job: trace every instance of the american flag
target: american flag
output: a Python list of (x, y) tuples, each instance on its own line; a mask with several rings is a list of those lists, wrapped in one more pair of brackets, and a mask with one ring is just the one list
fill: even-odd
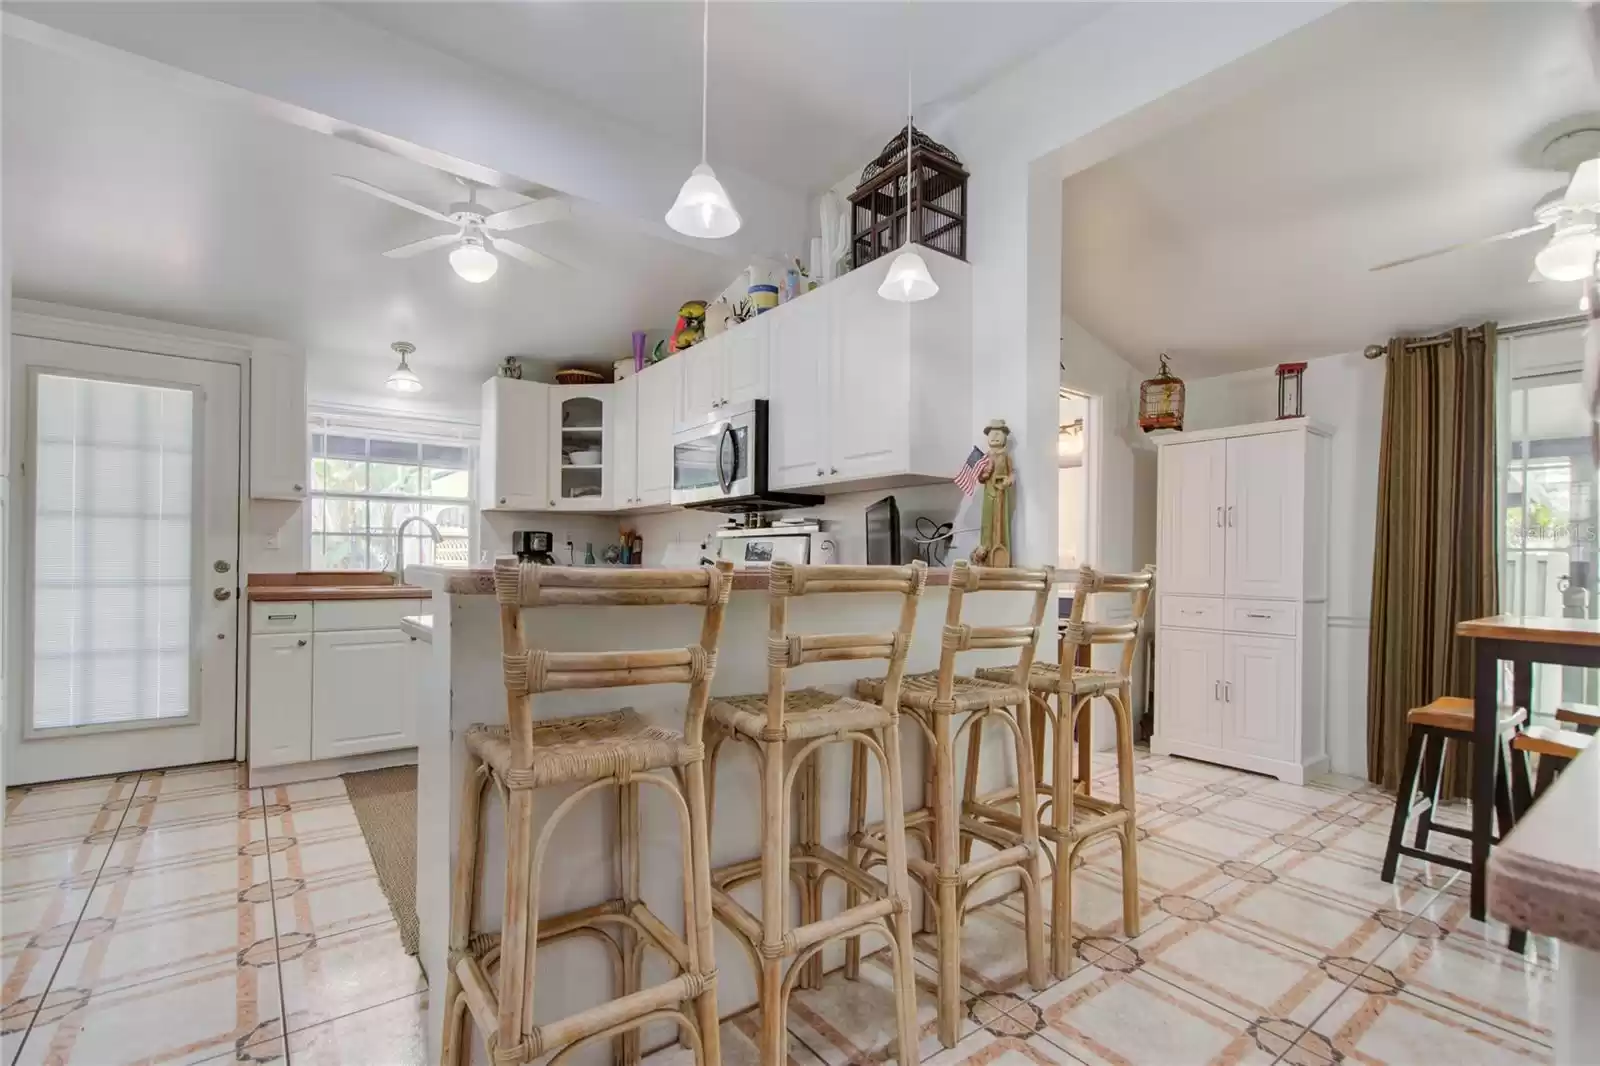
[(992, 465), (992, 459), (981, 449), (975, 446), (953, 480), (966, 496), (970, 497), (977, 487), (979, 476)]

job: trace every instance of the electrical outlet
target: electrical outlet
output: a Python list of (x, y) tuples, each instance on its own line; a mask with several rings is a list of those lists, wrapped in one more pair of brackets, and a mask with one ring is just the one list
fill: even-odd
[(281, 547), (281, 535), (278, 531), (268, 535), (266, 539), (266, 548), (269, 550), (279, 550)]

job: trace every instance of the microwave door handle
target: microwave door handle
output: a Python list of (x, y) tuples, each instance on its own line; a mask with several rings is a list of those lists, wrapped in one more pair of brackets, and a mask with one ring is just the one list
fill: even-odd
[[(716, 454), (716, 470), (721, 491), (725, 495), (731, 494), (738, 468), (737, 437), (731, 423), (724, 423), (721, 429)], [(723, 442), (729, 445), (727, 454), (732, 461), (725, 468)]]

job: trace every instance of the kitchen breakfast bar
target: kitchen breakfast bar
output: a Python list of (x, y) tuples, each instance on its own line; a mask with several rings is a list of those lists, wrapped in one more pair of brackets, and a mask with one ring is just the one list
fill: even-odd
[[(452, 873), (457, 851), (468, 726), (506, 722), (506, 701), (499, 612), (492, 568), (466, 569), (417, 566), (408, 568), (407, 579), (431, 591), (431, 624), (412, 623), (432, 643), (418, 713), (417, 907), (421, 929), (421, 962), (428, 977), (430, 1061), (438, 1061), (445, 1005)], [(693, 606), (547, 606), (521, 612), (526, 644), (558, 651), (625, 651), (680, 647), (694, 642), (703, 611)], [(557, 827), (544, 863), (538, 910), (545, 914), (569, 911), (611, 898), (617, 893), (615, 790), (598, 799), (587, 798)], [(765, 691), (768, 659), (768, 578), (764, 570), (734, 572), (710, 694), (714, 698)], [(762, 826), (758, 766), (743, 745), (729, 745), (716, 765), (710, 859), (713, 868), (759, 855)], [(603, 1001), (612, 994), (610, 961), (595, 943), (578, 938), (541, 947), (534, 1019), (558, 1018)], [(641, 803), (643, 900), (657, 916), (683, 915), (682, 848), (677, 817), (666, 804)], [(537, 720), (631, 707), (652, 724), (681, 731), (686, 689), (682, 684), (543, 693), (533, 706)], [(893, 630), (903, 600), (897, 593), (865, 596), (812, 596), (791, 608), (790, 629), (800, 632), (862, 632)], [(934, 570), (920, 599), (906, 667), (908, 674), (937, 668), (947, 604), (949, 572)], [(850, 754), (839, 745), (821, 751), (822, 843), (843, 851), (850, 783)], [(756, 978), (740, 944), (719, 927), (715, 930), (718, 1010), (725, 1017), (757, 1002)], [(799, 668), (796, 684), (845, 695), (857, 678), (883, 675), (883, 660), (819, 663)], [(1027, 617), (1032, 598), (1028, 593), (994, 592), (967, 600), (962, 620), (973, 625), (1012, 623)], [(1012, 782), (1011, 745), (996, 731), (986, 736), (978, 787), (986, 792)], [(901, 730), (906, 804), (920, 806), (926, 747), (916, 729)], [(501, 802), (485, 799), (486, 839), (482, 870), (499, 871), (505, 863)], [(499, 874), (484, 877), (478, 913), (491, 928), (500, 915), (502, 887)], [(963, 652), (961, 671), (1017, 662), (1014, 650)], [(575, 788), (540, 789), (534, 817), (541, 821)], [(830, 883), (822, 914), (833, 914), (844, 905), (843, 887)], [(671, 1026), (655, 1026), (646, 1033), (646, 1046), (671, 1040)], [(645, 983), (664, 978), (665, 966), (646, 955)], [(878, 787), (868, 788), (868, 821), (881, 818)], [(581, 1052), (582, 1061), (603, 1061), (610, 1050), (600, 1044)], [(823, 958), (829, 970), (843, 962), (843, 945), (833, 945)], [(1004, 892), (1004, 880), (984, 887)]]

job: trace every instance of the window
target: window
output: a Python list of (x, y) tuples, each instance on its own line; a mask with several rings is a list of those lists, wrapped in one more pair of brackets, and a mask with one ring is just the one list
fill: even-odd
[(402, 523), (418, 515), (436, 526), (443, 539), (436, 546), (423, 523), (413, 523), (405, 530), (403, 550), (406, 564), (465, 565), (469, 557), (472, 502), (472, 448), (464, 443), (436, 443), (385, 433), (339, 433), (328, 427), (311, 434), (310, 551), (310, 569), (392, 569), (401, 547), (395, 539)]

